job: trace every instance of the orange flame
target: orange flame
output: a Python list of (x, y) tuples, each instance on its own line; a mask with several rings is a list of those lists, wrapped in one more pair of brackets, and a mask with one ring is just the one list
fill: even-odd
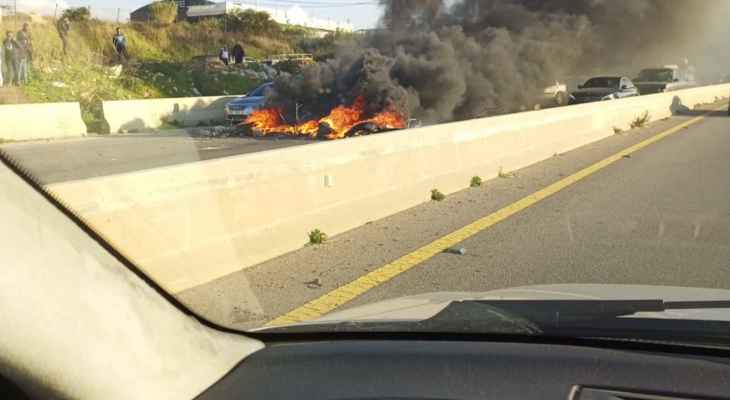
[(351, 106), (341, 105), (331, 110), (330, 114), (318, 120), (312, 120), (299, 124), (292, 125), (283, 121), (281, 110), (277, 108), (273, 108), (258, 110), (251, 114), (243, 123), (250, 125), (259, 135), (266, 135), (275, 133), (296, 136), (308, 136), (313, 138), (318, 135), (320, 125), (325, 124), (330, 130), (326, 137), (330, 139), (342, 139), (355, 127), (360, 124), (371, 123), (382, 129), (402, 129), (406, 127), (406, 122), (402, 115), (396, 111), (388, 110), (379, 113), (368, 119), (363, 119), (365, 104), (364, 96), (359, 96)]

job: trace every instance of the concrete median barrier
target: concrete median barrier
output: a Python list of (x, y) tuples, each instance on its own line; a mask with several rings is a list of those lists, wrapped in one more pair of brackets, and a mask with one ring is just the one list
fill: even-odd
[(53, 185), (48, 188), (160, 283), (173, 292), (179, 292), (302, 247), (310, 230), (318, 228), (330, 234), (337, 234), (428, 201), (433, 187), (448, 194), (468, 187), (471, 177), (477, 175), (487, 179), (496, 177), (500, 170), (515, 170), (614, 134), (614, 128), (627, 130), (633, 120), (647, 112), (653, 120), (662, 119), (695, 104), (713, 102), (730, 94), (730, 84), (615, 101), (588, 104), (453, 123), (332, 142), (328, 142), (81, 181)]
[(6, 105), (0, 105), (0, 139), (17, 141), (41, 139), (79, 137), (87, 135), (87, 128), (81, 116), (81, 111), (79, 103), (49, 103)]
[(147, 129), (156, 129), (168, 124), (174, 124), (180, 126), (195, 126), (201, 124), (209, 125), (215, 123), (220, 123), (224, 121), (224, 109), (226, 104), (236, 96), (215, 96), (213, 97), (201, 97), (114, 101), (107, 101), (103, 102), (104, 117), (109, 125), (111, 133), (138, 132)]

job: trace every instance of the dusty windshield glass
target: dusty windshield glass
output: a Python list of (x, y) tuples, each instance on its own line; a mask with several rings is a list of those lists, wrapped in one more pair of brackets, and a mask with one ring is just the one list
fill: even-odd
[(652, 70), (645, 70), (640, 72), (638, 79), (640, 81), (647, 81), (668, 82), (674, 80), (674, 72), (670, 69), (656, 69)]
[(584, 86), (586, 88), (619, 88), (620, 78), (594, 78), (587, 81)]
[[(727, 42), (728, 3), (669, 0), (568, 1), (486, 0), (364, 0), (227, 2), (181, 1), (0, 1), (0, 151), (5, 163), (47, 191), (157, 284), (200, 317), (239, 331), (310, 323), (318, 329), (345, 321), (420, 321), (446, 315), (452, 302), (497, 299), (542, 301), (572, 299), (677, 301), (726, 300), (730, 235), (728, 108), (730, 61)], [(488, 318), (477, 324), (436, 319), (440, 328), (490, 331)], [(718, 310), (687, 313), (662, 310), (663, 317), (726, 318)], [(636, 85), (620, 90), (621, 77), (638, 77)]]

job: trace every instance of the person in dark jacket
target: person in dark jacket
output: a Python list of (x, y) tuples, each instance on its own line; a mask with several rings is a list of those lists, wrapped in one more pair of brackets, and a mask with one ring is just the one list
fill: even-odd
[(237, 43), (233, 46), (232, 51), (232, 55), (234, 59), (235, 64), (242, 64), (245, 57), (245, 51), (243, 46), (241, 43)]
[(56, 27), (59, 35), (62, 42), (62, 49), (64, 57), (68, 56), (67, 55), (68, 43), (68, 36), (70, 29), (70, 22), (69, 18), (65, 16), (58, 20)]
[(18, 32), (16, 36), (16, 40), (18, 47), (15, 54), (16, 62), (16, 80), (18, 84), (28, 84), (30, 79), (30, 69), (33, 57), (33, 43), (29, 28), (29, 24), (25, 23), (21, 31)]
[(3, 65), (5, 68), (5, 81), (7, 85), (12, 85), (17, 84), (17, 53), (19, 50), (19, 46), (11, 31), (7, 31), (6, 37), (2, 43), (3, 57)]
[(116, 28), (116, 33), (113, 38), (113, 43), (119, 62), (125, 62), (128, 60), (127, 45), (127, 41), (120, 28)]

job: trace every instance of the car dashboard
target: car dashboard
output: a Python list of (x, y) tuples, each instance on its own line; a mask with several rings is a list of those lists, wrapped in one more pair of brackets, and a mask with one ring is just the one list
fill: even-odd
[(565, 343), (498, 342), (493, 341), (449, 339), (429, 340), (394, 338), (376, 339), (334, 339), (269, 341), (265, 349), (252, 355), (202, 395), (199, 399), (379, 399), (504, 400), (508, 399), (617, 400), (721, 399), (730, 398), (730, 353), (713, 349), (688, 350), (681, 346), (667, 346), (633, 342), (621, 343), (600, 341)]

